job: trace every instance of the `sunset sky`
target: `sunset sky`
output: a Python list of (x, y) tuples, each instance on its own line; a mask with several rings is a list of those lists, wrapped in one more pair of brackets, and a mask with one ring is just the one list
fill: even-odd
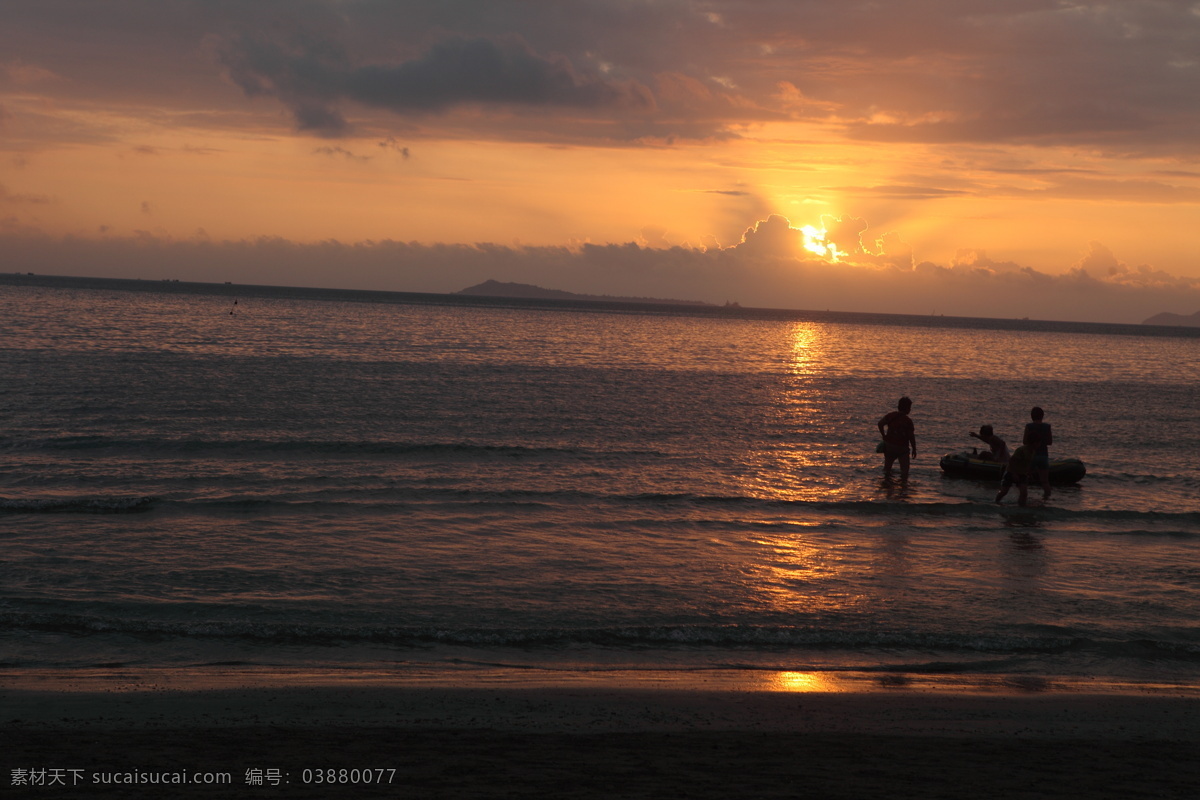
[(4, 0), (0, 5), (0, 271), (443, 292), (493, 278), (590, 293), (666, 297), (782, 307), (1138, 322), (1158, 311), (1200, 311), (1200, 2), (999, 0), (848, 1), (740, 0)]

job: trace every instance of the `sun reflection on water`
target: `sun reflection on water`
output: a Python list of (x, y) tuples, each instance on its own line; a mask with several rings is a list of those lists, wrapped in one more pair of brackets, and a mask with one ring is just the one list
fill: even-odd
[(823, 347), (821, 326), (815, 323), (807, 322), (798, 322), (791, 326), (788, 335), (791, 341), (791, 362), (789, 371), (795, 376), (811, 376), (816, 375), (818, 371), (817, 367), (823, 356)]
[(762, 603), (776, 612), (807, 614), (826, 614), (836, 612), (856, 612), (867, 602), (863, 594), (852, 590), (852, 583), (846, 580), (846, 567), (837, 548), (822, 547), (806, 539), (801, 525), (788, 525), (795, 531), (788, 534), (756, 540), (761, 556), (749, 567), (751, 574), (750, 584)]
[(820, 672), (782, 671), (773, 674), (771, 679), (772, 687), (777, 691), (793, 693), (826, 693), (842, 692), (850, 690), (831, 673)]
[(828, 429), (829, 399), (823, 389), (826, 368), (828, 331), (826, 325), (810, 322), (797, 322), (781, 328), (769, 346), (775, 350), (785, 376), (780, 382), (779, 391), (766, 413), (763, 436), (750, 454), (745, 470), (735, 476), (744, 495), (765, 499), (791, 501), (797, 500), (820, 501), (835, 500), (845, 491), (840, 483), (821, 482), (820, 486), (812, 483), (813, 477), (827, 474), (827, 464), (839, 458), (836, 445), (820, 434)]

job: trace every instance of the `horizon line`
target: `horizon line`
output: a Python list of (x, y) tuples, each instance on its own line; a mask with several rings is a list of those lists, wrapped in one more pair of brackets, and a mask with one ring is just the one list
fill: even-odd
[(341, 295), (340, 299), (356, 302), (383, 302), (439, 305), (563, 309), (604, 312), (648, 312), (677, 316), (696, 316), (738, 319), (806, 320), (920, 327), (942, 327), (1011, 330), (1021, 330), (1191, 338), (1200, 338), (1200, 326), (1168, 325), (1137, 323), (956, 316), (933, 313), (925, 315), (826, 309), (822, 310), (742, 306), (736, 303), (720, 305), (699, 301), (674, 301), (659, 299), (605, 299), (601, 296), (580, 295), (576, 298), (545, 298), (422, 292), (396, 290), (236, 283), (228, 281), (221, 283), (174, 279), (155, 279), (57, 275), (27, 272), (0, 272), (0, 284), (52, 287), (68, 282), (109, 284), (105, 287), (78, 286), (74, 288), (108, 288), (116, 290), (182, 292), (183, 288), (199, 289), (214, 295), (233, 296), (239, 290), (260, 296), (292, 293), (313, 300), (330, 299), (312, 296), (318, 293)]

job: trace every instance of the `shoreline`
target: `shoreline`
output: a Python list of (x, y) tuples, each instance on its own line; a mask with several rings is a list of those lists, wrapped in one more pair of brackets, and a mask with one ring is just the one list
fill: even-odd
[[(554, 798), (671, 797), (875, 797), (1068, 798), (1190, 797), (1200, 779), (1200, 697), (1169, 694), (875, 691), (850, 693), (575, 687), (292, 686), (204, 689), (0, 689), (1, 784), (15, 796), (62, 797), (335, 797)], [(13, 786), (15, 771), (41, 769), (75, 777), (74, 786)], [(226, 785), (199, 785), (192, 776), (223, 775)], [(321, 785), (321, 775), (344, 776), (339, 786)], [(131, 785), (174, 779), (189, 786)], [(354, 782), (373, 769), (371, 785)]]
[(717, 731), (759, 731), (830, 734), (973, 736), (1020, 736), (1042, 738), (1165, 739), (1200, 743), (1200, 697), (1173, 694), (1023, 693), (1016, 692), (970, 693), (887, 691), (856, 693), (749, 691), (702, 689), (587, 687), (498, 688), (494, 687), (331, 686), (327, 685), (190, 689), (155, 688), (64, 691), (0, 688), (0, 728), (7, 730), (82, 730), (230, 728), (264, 725), (291, 728), (382, 727), (387, 728), (579, 733)]
[(316, 688), (367, 691), (444, 690), (555, 691), (559, 690), (705, 692), (753, 694), (903, 695), (1033, 695), (1168, 696), (1200, 701), (1200, 681), (1140, 680), (1023, 673), (927, 672), (898, 668), (808, 667), (803, 669), (672, 666), (585, 668), (558, 665), (530, 666), (496, 665), (454, 662), (400, 662), (386, 667), (216, 664), (179, 667), (140, 668), (115, 665), (68, 669), (0, 669), (0, 691), (44, 692), (48, 694), (166, 692), (200, 692), (239, 689), (287, 690)]
[[(117, 728), (277, 725), (294, 727), (357, 726), (475, 728), (517, 731), (623, 731), (711, 729), (888, 734), (1041, 731), (1044, 736), (1079, 735), (1145, 738), (1166, 735), (1200, 743), (1200, 686), (1162, 683), (1121, 683), (1024, 675), (912, 675), (850, 671), (796, 672), (725, 670), (618, 669), (600, 672), (467, 667), (409, 669), (405, 673), (358, 670), (251, 668), (214, 665), (203, 669), (144, 671), (123, 669), (3, 671), (0, 675), (0, 726), (7, 728)], [(1123, 721), (1116, 729), (1109, 725), (1110, 718)]]

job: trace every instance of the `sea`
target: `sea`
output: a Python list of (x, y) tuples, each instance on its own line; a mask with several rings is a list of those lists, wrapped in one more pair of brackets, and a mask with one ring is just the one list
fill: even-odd
[[(793, 691), (1200, 691), (1200, 331), (1159, 327), (517, 299), (0, 275), (0, 684), (39, 680), (131, 686), (381, 682), (402, 685), (591, 685), (716, 687)], [(994, 502), (997, 482), (945, 477), (938, 459), (979, 445), (967, 435), (987, 423), (1014, 447), (1035, 404), (1054, 428), (1052, 456), (1082, 459), (1087, 476), (1025, 506)], [(904, 394), (912, 399), (918, 452), (907, 480), (883, 474), (876, 423)]]

